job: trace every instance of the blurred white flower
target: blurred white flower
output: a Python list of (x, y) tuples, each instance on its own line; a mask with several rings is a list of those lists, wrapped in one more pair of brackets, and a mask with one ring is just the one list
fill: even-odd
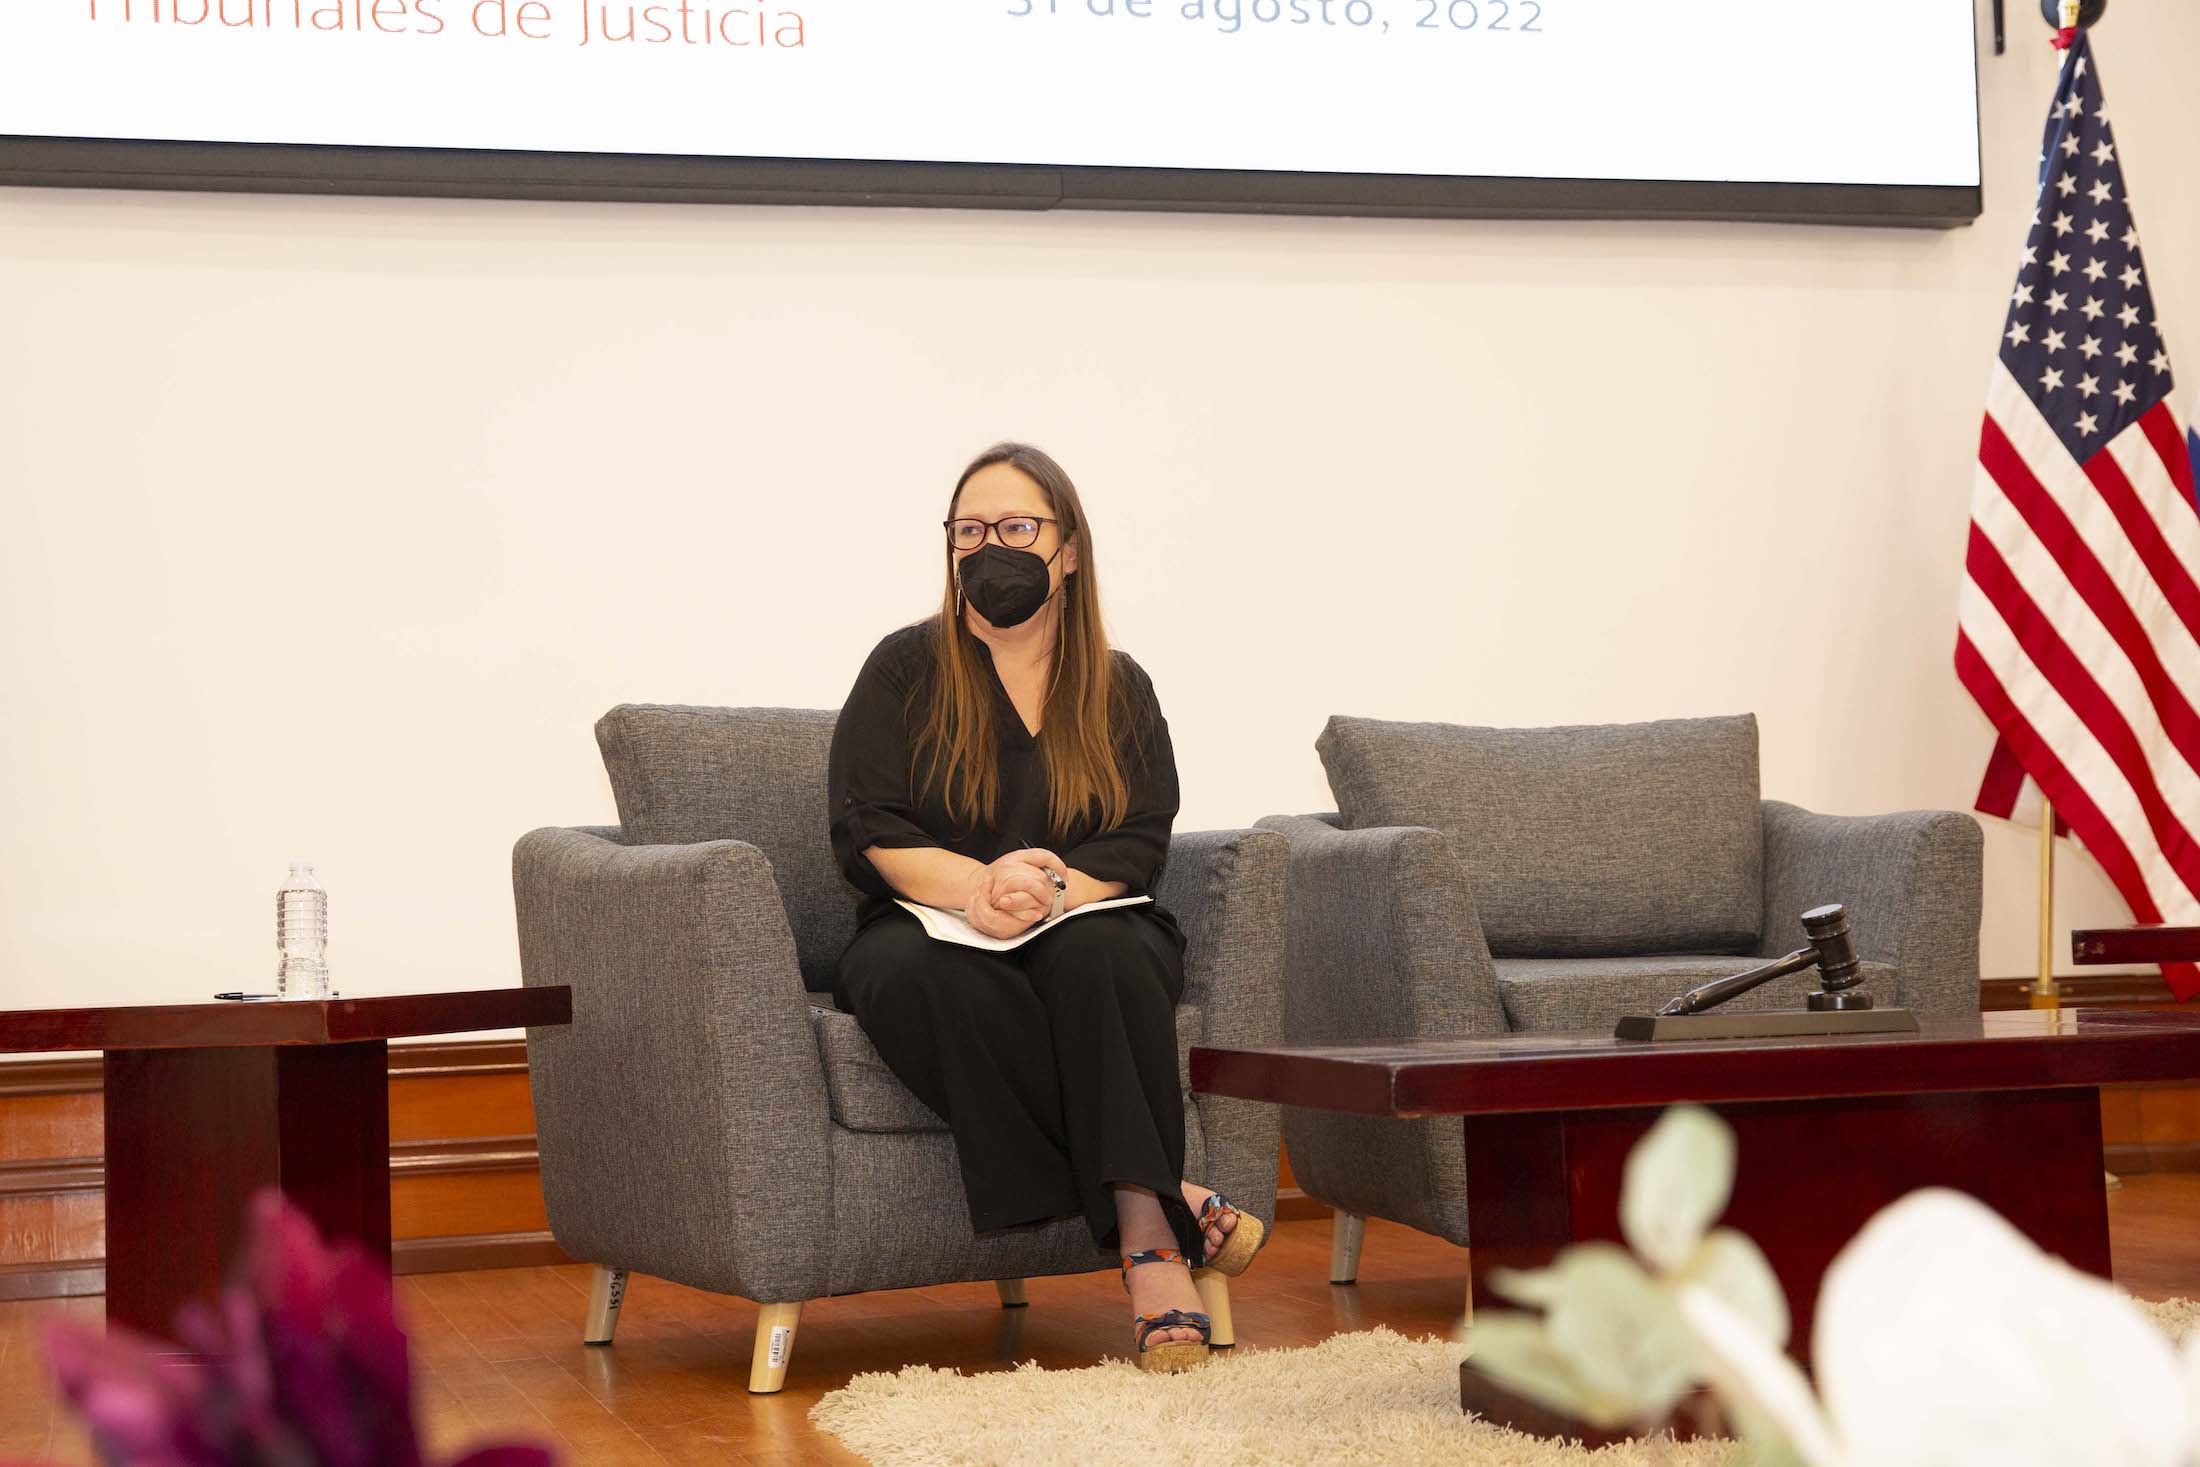
[(1739, 1313), (1706, 1289), (1684, 1287), (1678, 1298), (1678, 1310), (1696, 1337), (1700, 1360), (1712, 1389), (1727, 1406), (1744, 1440), (1760, 1449), (1751, 1460), (1790, 1460), (1810, 1467), (1852, 1467), (1832, 1435), (1806, 1378), (1785, 1351), (1772, 1345)]
[(1712, 1112), (1696, 1106), (1670, 1108), (1630, 1152), (1623, 1171), (1620, 1220), (1623, 1235), (1632, 1249), (1654, 1269), (1671, 1272), (1686, 1261), (1730, 1201), (1737, 1149), (1731, 1129)]
[(1474, 1366), (1507, 1389), (1604, 1428), (1662, 1419), (1697, 1378), (1690, 1338), (1671, 1296), (1617, 1245), (1592, 1243), (1570, 1248), (1547, 1270), (1494, 1274), (1493, 1283), (1510, 1298), (1544, 1308), (1541, 1318), (1513, 1312), (1484, 1312), (1469, 1332)]
[(1990, 1209), (1961, 1193), (1932, 1188), (1905, 1197), (1876, 1216), (1828, 1269), (1820, 1296), (1812, 1351), (1823, 1407), (1777, 1342), (1755, 1330), (1729, 1300), (1702, 1286), (1682, 1285), (1677, 1308), (1699, 1342), (1715, 1390), (1732, 1405), (1746, 1435), (1761, 1441), (1777, 1436), (1809, 1467), (2063, 1467), (2087, 1462), (2133, 1467), (2184, 1467), (2198, 1458), (2200, 1419), (2194, 1409), (2200, 1362), (2190, 1350), (2184, 1363), (2146, 1316), (2112, 1286), (2046, 1255)]
[(1938, 1188), (1914, 1193), (1879, 1213), (1836, 1259), (1822, 1283), (1811, 1347), (1819, 1393), (1784, 1351), (1791, 1328), (1783, 1291), (1757, 1246), (1735, 1230), (1711, 1228), (1730, 1198), (1735, 1162), (1733, 1134), (1712, 1112), (1689, 1106), (1670, 1109), (1628, 1157), (1621, 1206), (1621, 1228), (1634, 1254), (1606, 1242), (1569, 1247), (1547, 1269), (1492, 1274), (1496, 1289), (1543, 1314), (1485, 1313), (1468, 1333), (1474, 1366), (1509, 1390), (1602, 1427), (1659, 1425), (1693, 1384), (1708, 1382), (1746, 1443), (1753, 1467), (2200, 1467), (2200, 1331), (2180, 1354), (2127, 1296), (2049, 1256), (1974, 1198)]

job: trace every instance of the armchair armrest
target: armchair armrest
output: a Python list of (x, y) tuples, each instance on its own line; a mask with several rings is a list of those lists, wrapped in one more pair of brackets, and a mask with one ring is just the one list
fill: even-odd
[[(1433, 829), (1410, 827), (1341, 830), (1334, 814), (1264, 817), (1258, 824), (1290, 839), (1290, 932), (1285, 965), (1285, 1034), (1292, 1045), (1364, 1043), (1408, 1037), (1464, 1037), (1506, 1031), (1495, 973), (1467, 876), (1448, 838)], [(1349, 1214), (1386, 1217), (1462, 1244), (1467, 1240), (1466, 1181), (1456, 1119), (1398, 1120), (1286, 1106), (1283, 1123), (1294, 1176), (1308, 1195)]]
[[(808, 1298), (827, 1274), (827, 1231), (813, 1221), (830, 1215), (829, 1113), (822, 1065), (807, 1016), (804, 989), (785, 912), (766, 857), (752, 845), (731, 840), (668, 846), (622, 846), (601, 832), (548, 828), (526, 834), (514, 849), (514, 886), (523, 983), (572, 988), (572, 1024), (530, 1031), (530, 1070), (547, 1208), (554, 1236), (577, 1257), (766, 1302)], [(770, 1208), (739, 1209), (742, 1199), (773, 1198)]]
[[(1200, 1007), (1199, 1044), (1224, 1047), (1272, 1046), (1283, 1043), (1283, 969), (1287, 924), (1288, 846), (1283, 837), (1272, 832), (1244, 829), (1182, 833), (1172, 836), (1155, 896), (1177, 918), (1187, 937), (1185, 1003)], [(1222, 1191), (1263, 1218), (1273, 1219), (1281, 1138), (1281, 1114), (1275, 1105), (1214, 1096), (1194, 1095), (1207, 1155), (1207, 1175), (1193, 1179)]]
[(1782, 802), (1764, 800), (1763, 955), (1772, 956), (1804, 945), (1798, 915), (1812, 906), (1837, 901), (1848, 904), (1859, 957), (1897, 968), (1903, 1003), (1915, 1012), (1954, 1015), (1976, 1013), (1979, 1005), (1979, 935), (1982, 898), (1982, 834), (1975, 819), (1957, 811), (1914, 811), (1866, 817), (1822, 816)]
[(1176, 916), (1188, 939), (1184, 1001), (1214, 1013), (1219, 1026), (1207, 1042), (1218, 1044), (1281, 1044), (1281, 968), (1287, 908), (1287, 844), (1279, 835), (1258, 829), (1174, 833), (1155, 893), (1156, 901)]
[(1328, 816), (1267, 816), (1258, 825), (1286, 834), (1290, 843), (1290, 935), (1285, 965), (1285, 1035), (1289, 1044), (1347, 1044), (1405, 1037), (1460, 1037), (1506, 1031), (1493, 965), (1465, 871), (1445, 835), (1432, 829), (1402, 826), (1343, 831)]

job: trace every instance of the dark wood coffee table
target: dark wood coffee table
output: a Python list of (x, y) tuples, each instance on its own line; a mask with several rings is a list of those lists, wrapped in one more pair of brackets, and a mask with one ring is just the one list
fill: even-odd
[(330, 1236), (355, 1239), (387, 1263), (391, 1233), (387, 1042), (390, 1038), (570, 1023), (570, 989), (543, 987), (304, 1001), (0, 1011), (0, 1052), (104, 1050), (106, 1309), (108, 1321), (165, 1336), (178, 1304), (214, 1293), (244, 1243), (249, 1199), (262, 1185), (277, 1185)]
[(1877, 1210), (1920, 1186), (1951, 1186), (1984, 1200), (2047, 1250), (2100, 1277), (2110, 1275), (2098, 1085), (2200, 1077), (2200, 1016), (2173, 1011), (2012, 1011), (1959, 1020), (1922, 1019), (1920, 1033), (1780, 1040), (1634, 1043), (1599, 1034), (1528, 1034), (1345, 1047), (1191, 1050), (1192, 1088), (1205, 1093), (1377, 1116), (1461, 1116), (1468, 1193), (1470, 1268), (1477, 1296), (1492, 1268), (1540, 1265), (1573, 1241), (1620, 1238), (1618, 1204), (1624, 1157), (1666, 1105), (1687, 1100), (1712, 1106), (1735, 1128), (1739, 1149), (1735, 1195), (1724, 1220), (1758, 1242), (1781, 1277), (1794, 1316), (1797, 1353), (1805, 1353), (1821, 1278), (1834, 1257)]

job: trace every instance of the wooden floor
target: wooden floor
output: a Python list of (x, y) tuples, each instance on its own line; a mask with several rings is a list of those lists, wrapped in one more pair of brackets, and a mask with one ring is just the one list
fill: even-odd
[[(1113, 1274), (1031, 1281), (1028, 1310), (1002, 1310), (990, 1283), (821, 1300), (805, 1309), (786, 1391), (756, 1398), (745, 1391), (755, 1306), (647, 1279), (633, 1281), (613, 1349), (592, 1349), (577, 1343), (588, 1273), (579, 1267), (417, 1275), (399, 1280), (400, 1309), (412, 1339), (423, 1421), (433, 1457), (494, 1437), (522, 1437), (552, 1445), (567, 1467), (679, 1464), (858, 1462), (806, 1420), (812, 1402), (854, 1374), (921, 1362), (975, 1372), (1033, 1358), (1050, 1367), (1073, 1367), (1128, 1350), (1127, 1303)], [(1283, 1222), (1259, 1261), (1232, 1289), (1239, 1338), (1247, 1346), (1312, 1344), (1336, 1332), (1383, 1324), (1409, 1335), (1449, 1332), (1463, 1301), (1464, 1251), (1388, 1223), (1369, 1224), (1359, 1285), (1334, 1289), (1327, 1284), (1328, 1223)], [(2200, 1296), (2200, 1173), (2134, 1176), (2109, 1199), (2116, 1279), (2142, 1297)], [(95, 1461), (80, 1430), (49, 1394), (35, 1339), (41, 1320), (58, 1313), (96, 1321), (99, 1299), (0, 1304), (0, 1462), (23, 1458), (78, 1467)]]

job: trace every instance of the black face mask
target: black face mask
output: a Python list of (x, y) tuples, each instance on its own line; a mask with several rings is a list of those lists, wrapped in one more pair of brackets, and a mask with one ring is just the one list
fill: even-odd
[(970, 605), (995, 628), (1016, 627), (1034, 616), (1051, 597), (1051, 558), (1043, 559), (1032, 551), (1007, 548), (988, 543), (963, 559), (956, 568), (961, 588)]

